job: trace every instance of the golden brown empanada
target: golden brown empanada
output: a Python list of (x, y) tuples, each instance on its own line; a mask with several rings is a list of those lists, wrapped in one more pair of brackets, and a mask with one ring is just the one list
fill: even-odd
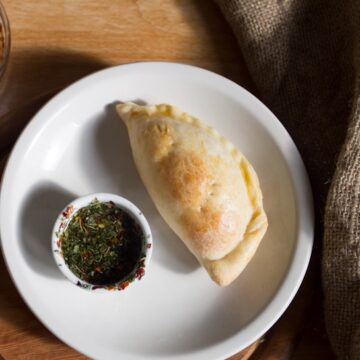
[(118, 114), (127, 126), (134, 159), (139, 173), (160, 214), (206, 269), (213, 280), (222, 287), (232, 282), (243, 270), (254, 254), (267, 229), (267, 218), (263, 208), (261, 191), (256, 173), (244, 156), (228, 141), (217, 133), (214, 129), (205, 125), (195, 118), (170, 105), (164, 104), (159, 105), (141, 106), (131, 103), (117, 104)]

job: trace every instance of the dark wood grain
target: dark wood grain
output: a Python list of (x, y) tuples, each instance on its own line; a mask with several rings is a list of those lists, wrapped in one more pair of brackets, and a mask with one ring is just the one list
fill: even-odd
[[(211, 1), (179, 0), (106, 0), (102, 1), (86, 0), (79, 1), (67, 0), (59, 1), (37, 0), (2, 0), (10, 17), (13, 42), (10, 65), (0, 86), (0, 173), (5, 165), (9, 151), (20, 132), (39, 108), (58, 90), (87, 74), (111, 65), (142, 60), (166, 60), (193, 64), (222, 74), (254, 92), (253, 86), (236, 41), (222, 15)], [(283, 316), (264, 337), (231, 358), (232, 360), (296, 359), (333, 359), (323, 325), (319, 276), (319, 249), (316, 254), (307, 278), (295, 299)], [(42, 359), (82, 359), (86, 358), (61, 342), (36, 319), (19, 295), (9, 275), (2, 257), (0, 257), (0, 356), (6, 360), (21, 359), (33, 360)]]

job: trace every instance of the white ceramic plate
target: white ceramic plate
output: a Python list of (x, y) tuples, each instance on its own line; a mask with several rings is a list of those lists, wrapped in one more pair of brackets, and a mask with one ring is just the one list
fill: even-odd
[[(13, 279), (25, 301), (42, 322), (63, 341), (90, 357), (98, 359), (140, 359), (147, 358), (186, 359), (222, 359), (239, 351), (261, 336), (282, 314), (296, 293), (307, 267), (313, 243), (313, 219), (312, 202), (308, 180), (301, 158), (291, 138), (273, 114), (257, 99), (238, 85), (214, 73), (186, 65), (148, 62), (113, 67), (84, 78), (60, 93), (41, 109), (24, 131), (13, 150), (4, 175), (1, 191), (0, 222), (3, 251)], [(269, 229), (255, 256), (241, 276), (230, 286), (222, 289), (215, 285), (161, 218), (152, 203), (135, 170), (124, 125), (117, 118), (112, 103), (118, 101), (168, 102), (202, 119), (236, 144), (254, 166), (260, 178), (269, 224)], [(133, 202), (143, 211), (151, 226), (155, 248), (150, 268), (142, 283), (121, 293), (94, 294), (78, 288), (64, 278), (55, 265), (51, 251), (51, 230), (59, 210), (76, 197), (93, 192), (117, 193)]]

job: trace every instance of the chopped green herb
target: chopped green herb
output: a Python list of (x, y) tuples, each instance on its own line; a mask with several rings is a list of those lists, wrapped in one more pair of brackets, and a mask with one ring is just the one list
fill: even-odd
[(143, 243), (143, 234), (140, 227), (137, 223), (131, 216), (111, 202), (101, 202), (96, 199), (89, 204), (89, 205), (78, 210), (69, 223), (63, 234), (61, 245), (61, 250), (66, 263), (74, 274), (79, 278), (91, 284), (98, 285), (114, 284), (129, 275), (134, 271), (141, 256)]

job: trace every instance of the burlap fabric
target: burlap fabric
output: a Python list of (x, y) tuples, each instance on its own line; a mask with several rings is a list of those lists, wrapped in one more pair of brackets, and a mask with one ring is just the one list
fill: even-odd
[(360, 0), (215, 0), (219, 5), (237, 37), (246, 62), (256, 86), (259, 96), (276, 115), (285, 126), (295, 141), (304, 159), (312, 182), (317, 218), (317, 232), (315, 241), (319, 244), (323, 237), (322, 262), (322, 276), (325, 301), (325, 317), (327, 329), (334, 350), (340, 359), (360, 359), (360, 82), (359, 77), (360, 57), (357, 48), (360, 44)]

